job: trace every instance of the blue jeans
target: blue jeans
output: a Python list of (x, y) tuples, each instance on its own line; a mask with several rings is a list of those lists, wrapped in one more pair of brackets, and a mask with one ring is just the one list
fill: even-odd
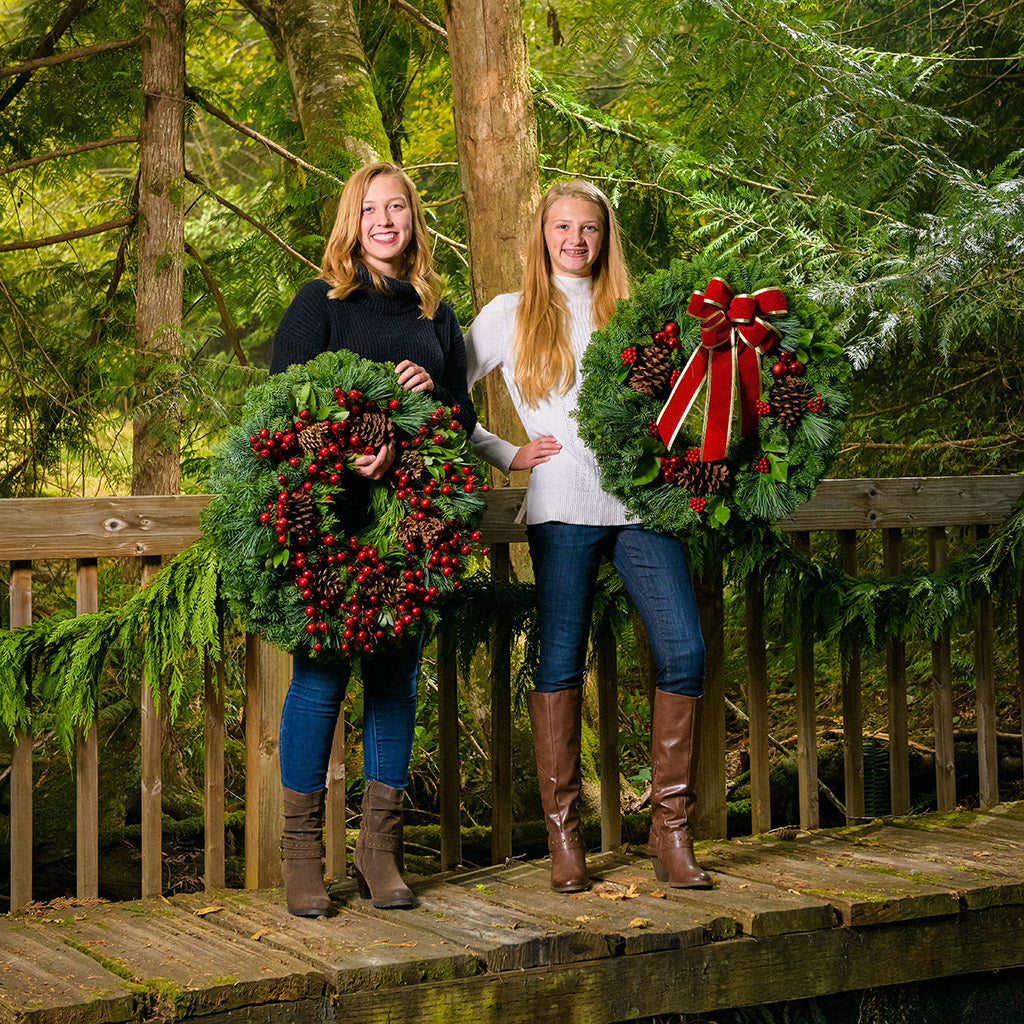
[[(363, 737), (364, 778), (402, 789), (407, 786), (417, 707), (417, 680), (422, 636), (362, 660), (362, 678), (364, 694)], [(304, 794), (324, 788), (335, 727), (351, 673), (350, 662), (322, 664), (297, 654), (293, 658), (293, 673), (282, 711), (279, 741), (282, 786)]]
[(699, 622), (696, 598), (683, 547), (677, 538), (635, 525), (605, 527), (550, 522), (528, 526), (527, 533), (535, 575), (539, 624), (539, 666), (535, 683), (537, 691), (548, 692), (582, 685), (599, 560), (606, 555), (622, 580), (646, 627), (656, 667), (656, 687), (671, 693), (700, 696), (703, 691), (705, 648)]

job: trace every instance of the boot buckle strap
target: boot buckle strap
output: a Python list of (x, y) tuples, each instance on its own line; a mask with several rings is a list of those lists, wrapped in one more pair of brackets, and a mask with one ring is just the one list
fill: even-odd
[(369, 849), (393, 853), (399, 852), (400, 841), (397, 836), (380, 833), (366, 833), (363, 837), (363, 842), (364, 848)]

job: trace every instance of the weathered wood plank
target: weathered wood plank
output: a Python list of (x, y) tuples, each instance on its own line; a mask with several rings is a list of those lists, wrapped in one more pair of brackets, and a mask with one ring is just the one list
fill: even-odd
[(717, 871), (823, 899), (832, 904), (845, 926), (862, 926), (896, 922), (958, 913), (958, 897), (947, 889), (922, 880), (905, 879), (859, 864), (843, 864), (812, 836), (790, 841), (738, 840), (730, 844), (705, 844), (701, 851), (702, 863), (706, 870)]
[(756, 834), (771, 829), (767, 656), (764, 629), (764, 600), (763, 581), (759, 573), (751, 573), (745, 582), (745, 633), (749, 727), (750, 781), (751, 801), (751, 831)]
[(495, 544), (506, 544), (526, 542), (525, 522), (515, 521), (520, 517), (526, 497), (526, 488), (500, 487), (490, 489), (487, 495), (487, 503), (480, 529), (486, 543)]
[[(225, 712), (226, 672), (222, 657), (213, 666), (207, 657), (204, 661), (204, 798), (205, 827), (204, 832), (204, 884), (207, 889), (220, 888), (225, 885), (225, 741), (226, 735)], [(223, 633), (221, 637), (223, 651)]]
[[(889, 644), (886, 652), (890, 782), (890, 811), (897, 815), (909, 813), (911, 805), (909, 762), (906, 651), (906, 643), (898, 638)], [(903, 540), (900, 528), (883, 529), (882, 539), (884, 572), (890, 576), (899, 575), (903, 569)]]
[[(162, 709), (160, 698), (162, 682), (159, 678), (151, 680), (145, 672), (141, 683), (140, 714), (141, 830), (142, 864), (141, 895), (146, 898), (159, 895), (162, 890)], [(159, 556), (144, 556), (141, 584), (145, 586), (161, 569)]]
[[(198, 515), (210, 500), (209, 494), (129, 497), (0, 499), (0, 520), (5, 524), (0, 539), (0, 558), (75, 558), (173, 555), (185, 549), (199, 537)], [(39, 523), (46, 523), (46, 531), (40, 530)]]
[[(814, 665), (814, 636), (803, 623), (804, 615), (802, 606), (800, 612), (801, 623), (795, 643), (795, 658), (797, 738), (798, 794), (800, 825), (806, 829), (818, 828), (820, 821), (818, 794), (817, 721)], [(805, 557), (810, 558), (810, 536), (807, 531), (796, 534), (795, 546)]]
[(708, 576), (694, 579), (701, 627), (706, 649), (704, 695), (700, 702), (698, 723), (699, 751), (695, 769), (697, 801), (695, 831), (701, 837), (725, 837), (727, 825), (725, 687), (724, 584), (722, 562), (718, 559), (708, 570)]
[(865, 929), (836, 928), (760, 939), (741, 937), (706, 946), (675, 949), (636, 957), (602, 960), (550, 969), (539, 969), (380, 992), (343, 993), (337, 1001), (338, 1019), (363, 1024), (417, 1024), (442, 1020), (449, 1024), (504, 1024), (508, 1021), (554, 1024), (576, 1021), (599, 1024), (671, 1014), (692, 1014), (957, 975), (1024, 965), (1024, 907), (1000, 907), (901, 926)]
[[(984, 595), (975, 604), (975, 670), (979, 784), (979, 802), (982, 807), (993, 807), (999, 800), (996, 699), (995, 690), (994, 616), (992, 598)], [(984, 526), (977, 526), (975, 536), (979, 543), (988, 537), (988, 529)]]
[(70, 916), (35, 918), (32, 924), (56, 940), (90, 951), (122, 976), (147, 990), (150, 1019), (170, 1019), (262, 1003), (285, 1002), (320, 997), (326, 989), (323, 974), (309, 963), (247, 937), (235, 935), (207, 923), (204, 918), (161, 899), (89, 907)]
[[(717, 871), (713, 874), (714, 888), (709, 891), (674, 889), (655, 880), (650, 862), (623, 858), (618, 865), (601, 870), (594, 876), (636, 887), (637, 892), (667, 900), (688, 913), (697, 915), (712, 940), (731, 937), (736, 933), (759, 937), (833, 927), (837, 922), (835, 911), (827, 900), (806, 896)], [(736, 931), (722, 928), (723, 921), (735, 923)]]
[[(490, 677), (491, 687), (491, 726), (492, 816), (491, 853), (493, 862), (501, 862), (512, 855), (512, 738), (511, 679), (511, 633), (507, 620), (499, 620), (493, 625), (490, 645), (491, 663)], [(491, 548), (490, 559), (491, 577), (495, 585), (500, 586), (509, 582), (511, 574), (510, 550), (507, 544), (499, 544)]]
[(549, 871), (535, 865), (518, 865), (508, 869), (494, 869), (491, 874), (474, 873), (472, 879), (463, 884), (484, 900), (505, 908), (524, 910), (558, 930), (575, 929), (592, 934), (607, 950), (607, 955), (630, 955), (705, 943), (707, 932), (714, 931), (719, 938), (736, 933), (734, 920), (708, 922), (706, 913), (679, 907), (671, 901), (640, 891), (641, 886), (613, 881), (602, 868), (593, 874), (594, 885), (590, 891), (571, 894), (555, 894), (549, 888)]
[(139, 1009), (139, 997), (123, 980), (104, 968), (93, 957), (64, 943), (50, 933), (33, 925), (29, 919), (18, 917), (0, 931), (0, 1021), (21, 1024), (105, 1024), (135, 1019)]
[[(98, 897), (99, 803), (98, 758), (98, 729), (95, 722), (86, 735), (81, 729), (76, 730), (75, 744), (76, 814), (76, 894), (81, 901)], [(98, 612), (98, 565), (96, 559), (79, 559), (76, 569), (76, 615)]]
[(441, 621), (437, 636), (437, 707), (439, 796), (441, 828), (441, 865), (443, 871), (451, 870), (462, 862), (461, 823), (461, 763), (459, 743), (458, 676), (454, 639), (449, 621), (446, 617)]
[(619, 739), (617, 648), (614, 635), (610, 628), (600, 631), (595, 644), (597, 682), (601, 820), (601, 847), (603, 851), (617, 850), (622, 843), (622, 824)]
[[(951, 811), (956, 805), (956, 781), (954, 747), (952, 671), (950, 639), (947, 632), (931, 644), (933, 723), (935, 748), (935, 761), (937, 810), (941, 812)], [(933, 527), (928, 530), (928, 559), (929, 571), (934, 572), (941, 568), (946, 561), (947, 549), (947, 536), (945, 527)]]
[(306, 961), (322, 973), (331, 987), (341, 992), (363, 988), (378, 989), (394, 986), (473, 976), (483, 967), (480, 960), (465, 948), (410, 925), (406, 914), (392, 914), (391, 918), (372, 918), (340, 908), (335, 914), (315, 919), (290, 916), (282, 890), (243, 892), (227, 890), (209, 893), (175, 896), (171, 902), (192, 912), (211, 907), (222, 907), (202, 918), (207, 925), (219, 927), (234, 935), (253, 938), (261, 944)]
[(900, 528), (986, 524), (999, 525), (1009, 516), (1024, 490), (1024, 475), (984, 475), (969, 477), (892, 478), (822, 480), (811, 500), (780, 521), (783, 531)]
[[(843, 739), (844, 761), (844, 799), (847, 821), (852, 822), (863, 818), (865, 814), (864, 766), (863, 757), (863, 719), (861, 685), (861, 653), (859, 640), (853, 639), (845, 653), (842, 678)], [(847, 530), (839, 533), (840, 556), (843, 569), (849, 576), (857, 576), (857, 535), (855, 531)]]
[[(32, 898), (33, 788), (32, 733), (19, 730), (14, 739), (14, 746), (11, 757), (10, 810), (10, 869), (11, 873), (10, 908), (16, 910), (28, 904)], [(25, 561), (13, 561), (11, 565), (9, 589), (9, 621), (12, 630), (32, 622), (32, 564)], [(31, 699), (31, 680), (28, 681), (29, 699)]]
[[(403, 920), (411, 926), (462, 946), (482, 960), (488, 971), (513, 971), (550, 964), (564, 964), (608, 954), (607, 949), (596, 945), (592, 939), (574, 928), (554, 929), (549, 923), (524, 912), (498, 907), (481, 899), (459, 886), (437, 881), (411, 885), (416, 897), (416, 907), (402, 913)], [(395, 919), (394, 911), (375, 909), (370, 901), (355, 899), (348, 906), (350, 911), (391, 921)]]

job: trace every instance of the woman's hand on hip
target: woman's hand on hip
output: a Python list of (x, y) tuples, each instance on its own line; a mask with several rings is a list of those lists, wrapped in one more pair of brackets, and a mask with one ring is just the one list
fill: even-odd
[(380, 480), (387, 471), (394, 460), (395, 454), (395, 446), (382, 446), (376, 455), (362, 455), (355, 458), (351, 465), (352, 470), (359, 475), (375, 480)]
[(395, 368), (400, 386), (405, 389), (418, 392), (429, 391), (433, 390), (434, 383), (427, 370), (409, 360), (402, 360)]
[(510, 470), (524, 470), (549, 461), (551, 457), (558, 454), (562, 447), (555, 437), (550, 435), (545, 435), (531, 441), (519, 448), (510, 465)]

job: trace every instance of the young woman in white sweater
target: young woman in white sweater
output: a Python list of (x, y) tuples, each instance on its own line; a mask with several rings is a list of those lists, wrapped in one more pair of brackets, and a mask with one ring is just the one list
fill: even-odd
[(575, 419), (582, 357), (593, 331), (606, 326), (616, 299), (628, 296), (628, 280), (615, 215), (605, 194), (588, 182), (572, 181), (553, 185), (538, 206), (527, 243), (523, 292), (499, 295), (480, 311), (466, 337), (469, 384), (499, 366), (530, 441), (519, 448), (477, 426), (472, 439), (479, 454), (502, 471), (531, 469), (527, 506), (527, 532), (535, 575), (540, 633), (538, 673), (528, 700), (551, 857), (551, 888), (570, 893), (589, 887), (579, 820), (581, 708), (589, 629), (599, 561), (606, 556), (622, 578), (646, 626), (658, 671), (652, 721), (652, 824), (648, 848), (659, 880), (677, 887), (706, 888), (712, 881), (694, 861), (690, 826), (695, 804), (696, 715), (704, 679), (704, 648), (693, 587), (680, 540), (644, 528), (602, 484), (595, 456), (581, 441)]

